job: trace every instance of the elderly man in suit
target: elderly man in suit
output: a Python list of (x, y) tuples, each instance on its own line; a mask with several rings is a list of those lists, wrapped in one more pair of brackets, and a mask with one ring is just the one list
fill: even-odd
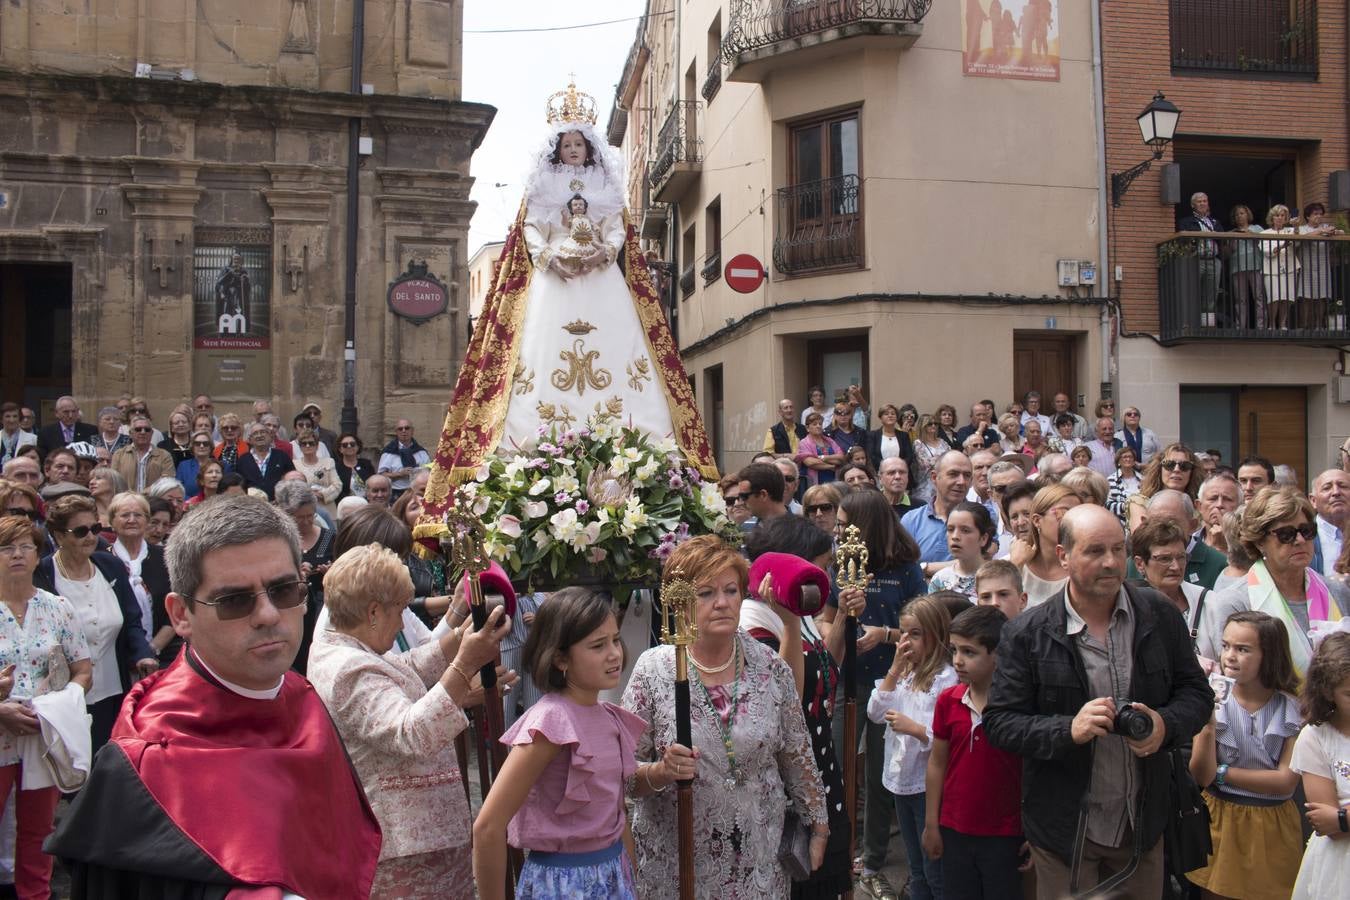
[(248, 425), (245, 433), (250, 452), (239, 455), (234, 469), (244, 480), (247, 488), (258, 488), (264, 492), (269, 500), (273, 498), (276, 485), (281, 481), (284, 475), (295, 468), (291, 458), (272, 448), (273, 439), (270, 429), (260, 422), (253, 422)]
[(40, 455), (44, 458), (51, 451), (77, 441), (92, 441), (98, 431), (94, 426), (80, 421), (81, 410), (77, 402), (72, 396), (61, 396), (55, 403), (56, 422), (45, 426), (39, 430), (37, 444)]

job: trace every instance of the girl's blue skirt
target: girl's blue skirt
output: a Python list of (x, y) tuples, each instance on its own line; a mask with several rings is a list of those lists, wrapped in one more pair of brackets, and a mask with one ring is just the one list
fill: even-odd
[(528, 851), (515, 894), (518, 900), (553, 900), (557, 898), (576, 898), (580, 900), (631, 900), (635, 897), (633, 868), (620, 838), (609, 847), (585, 853), (546, 852)]

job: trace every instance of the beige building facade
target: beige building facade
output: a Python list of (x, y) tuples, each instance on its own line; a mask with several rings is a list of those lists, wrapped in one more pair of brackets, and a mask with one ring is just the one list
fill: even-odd
[[(255, 397), (268, 397), (287, 416), (311, 399), (323, 404), (326, 427), (338, 428), (348, 359), (354, 357), (355, 402), (365, 443), (383, 443), (397, 417), (411, 418), (425, 442), (438, 432), (466, 341), (470, 160), (495, 111), (461, 99), (462, 2), (458, 0), (365, 0), (360, 92), (352, 92), (353, 0), (297, 0), (252, 5), (205, 0), (100, 0), (86, 4), (6, 3), (0, 11), (0, 206), (0, 311), (7, 325), (0, 374), (2, 396), (40, 408), (67, 391), (81, 400), (86, 418), (121, 394), (144, 396), (162, 426), (172, 405), (203, 391), (213, 396), (218, 410), (244, 410)], [(355, 345), (346, 347), (349, 125), (358, 127)], [(409, 270), (444, 288), (406, 292), (412, 315), (398, 315), (385, 300), (390, 283)]]
[[(1102, 209), (1094, 117), (1091, 27), (1086, 5), (1059, 3), (1054, 77), (973, 76), (964, 71), (962, 3), (879, 4), (875, 18), (862, 13), (863, 4), (693, 1), (664, 16), (651, 9), (629, 57), (610, 118), (610, 139), (621, 139), (633, 173), (632, 207), (644, 238), (669, 262), (676, 335), (723, 469), (735, 469), (760, 448), (782, 396), (804, 405), (809, 387), (819, 383), (830, 394), (860, 383), (873, 405), (913, 403), (923, 412), (952, 402), (963, 424), (970, 403), (989, 397), (1001, 408), (1023, 390), (1066, 391), (1088, 416), (1102, 391), (1111, 323), (1092, 286), (1077, 283), (1096, 269)], [(727, 262), (745, 253), (768, 270), (762, 285), (745, 294), (728, 284)], [(1059, 260), (1074, 260), (1073, 284), (1061, 286)]]
[(471, 322), (477, 320), (483, 308), (486, 298), (492, 287), (498, 271), (501, 252), (505, 242), (497, 241), (482, 244), (468, 260), (468, 274), (467, 278), (469, 302), (468, 311)]

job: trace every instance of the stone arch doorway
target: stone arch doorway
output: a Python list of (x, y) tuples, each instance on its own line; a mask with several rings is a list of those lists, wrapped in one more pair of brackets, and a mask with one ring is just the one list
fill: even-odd
[(41, 421), (52, 422), (50, 411), (56, 398), (72, 391), (73, 366), (72, 359), (72, 266), (68, 263), (0, 262), (0, 364), (0, 397), (35, 409)]

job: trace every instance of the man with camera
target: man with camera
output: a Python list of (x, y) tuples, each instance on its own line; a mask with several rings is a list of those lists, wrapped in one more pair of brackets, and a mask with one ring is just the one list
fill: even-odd
[(1099, 888), (1101, 896), (1158, 897), (1163, 890), (1163, 832), (1168, 812), (1171, 770), (1168, 753), (1192, 740), (1212, 713), (1213, 694), (1197, 662), (1184, 621), (1175, 606), (1151, 588), (1126, 585), (1126, 537), (1118, 520), (1103, 507), (1087, 505), (1070, 510), (1061, 522), (1057, 552), (1069, 578), (1065, 589), (1006, 625), (983, 723), (992, 745), (1023, 756), (1023, 830), (1033, 852), (1039, 898), (1058, 898)]

